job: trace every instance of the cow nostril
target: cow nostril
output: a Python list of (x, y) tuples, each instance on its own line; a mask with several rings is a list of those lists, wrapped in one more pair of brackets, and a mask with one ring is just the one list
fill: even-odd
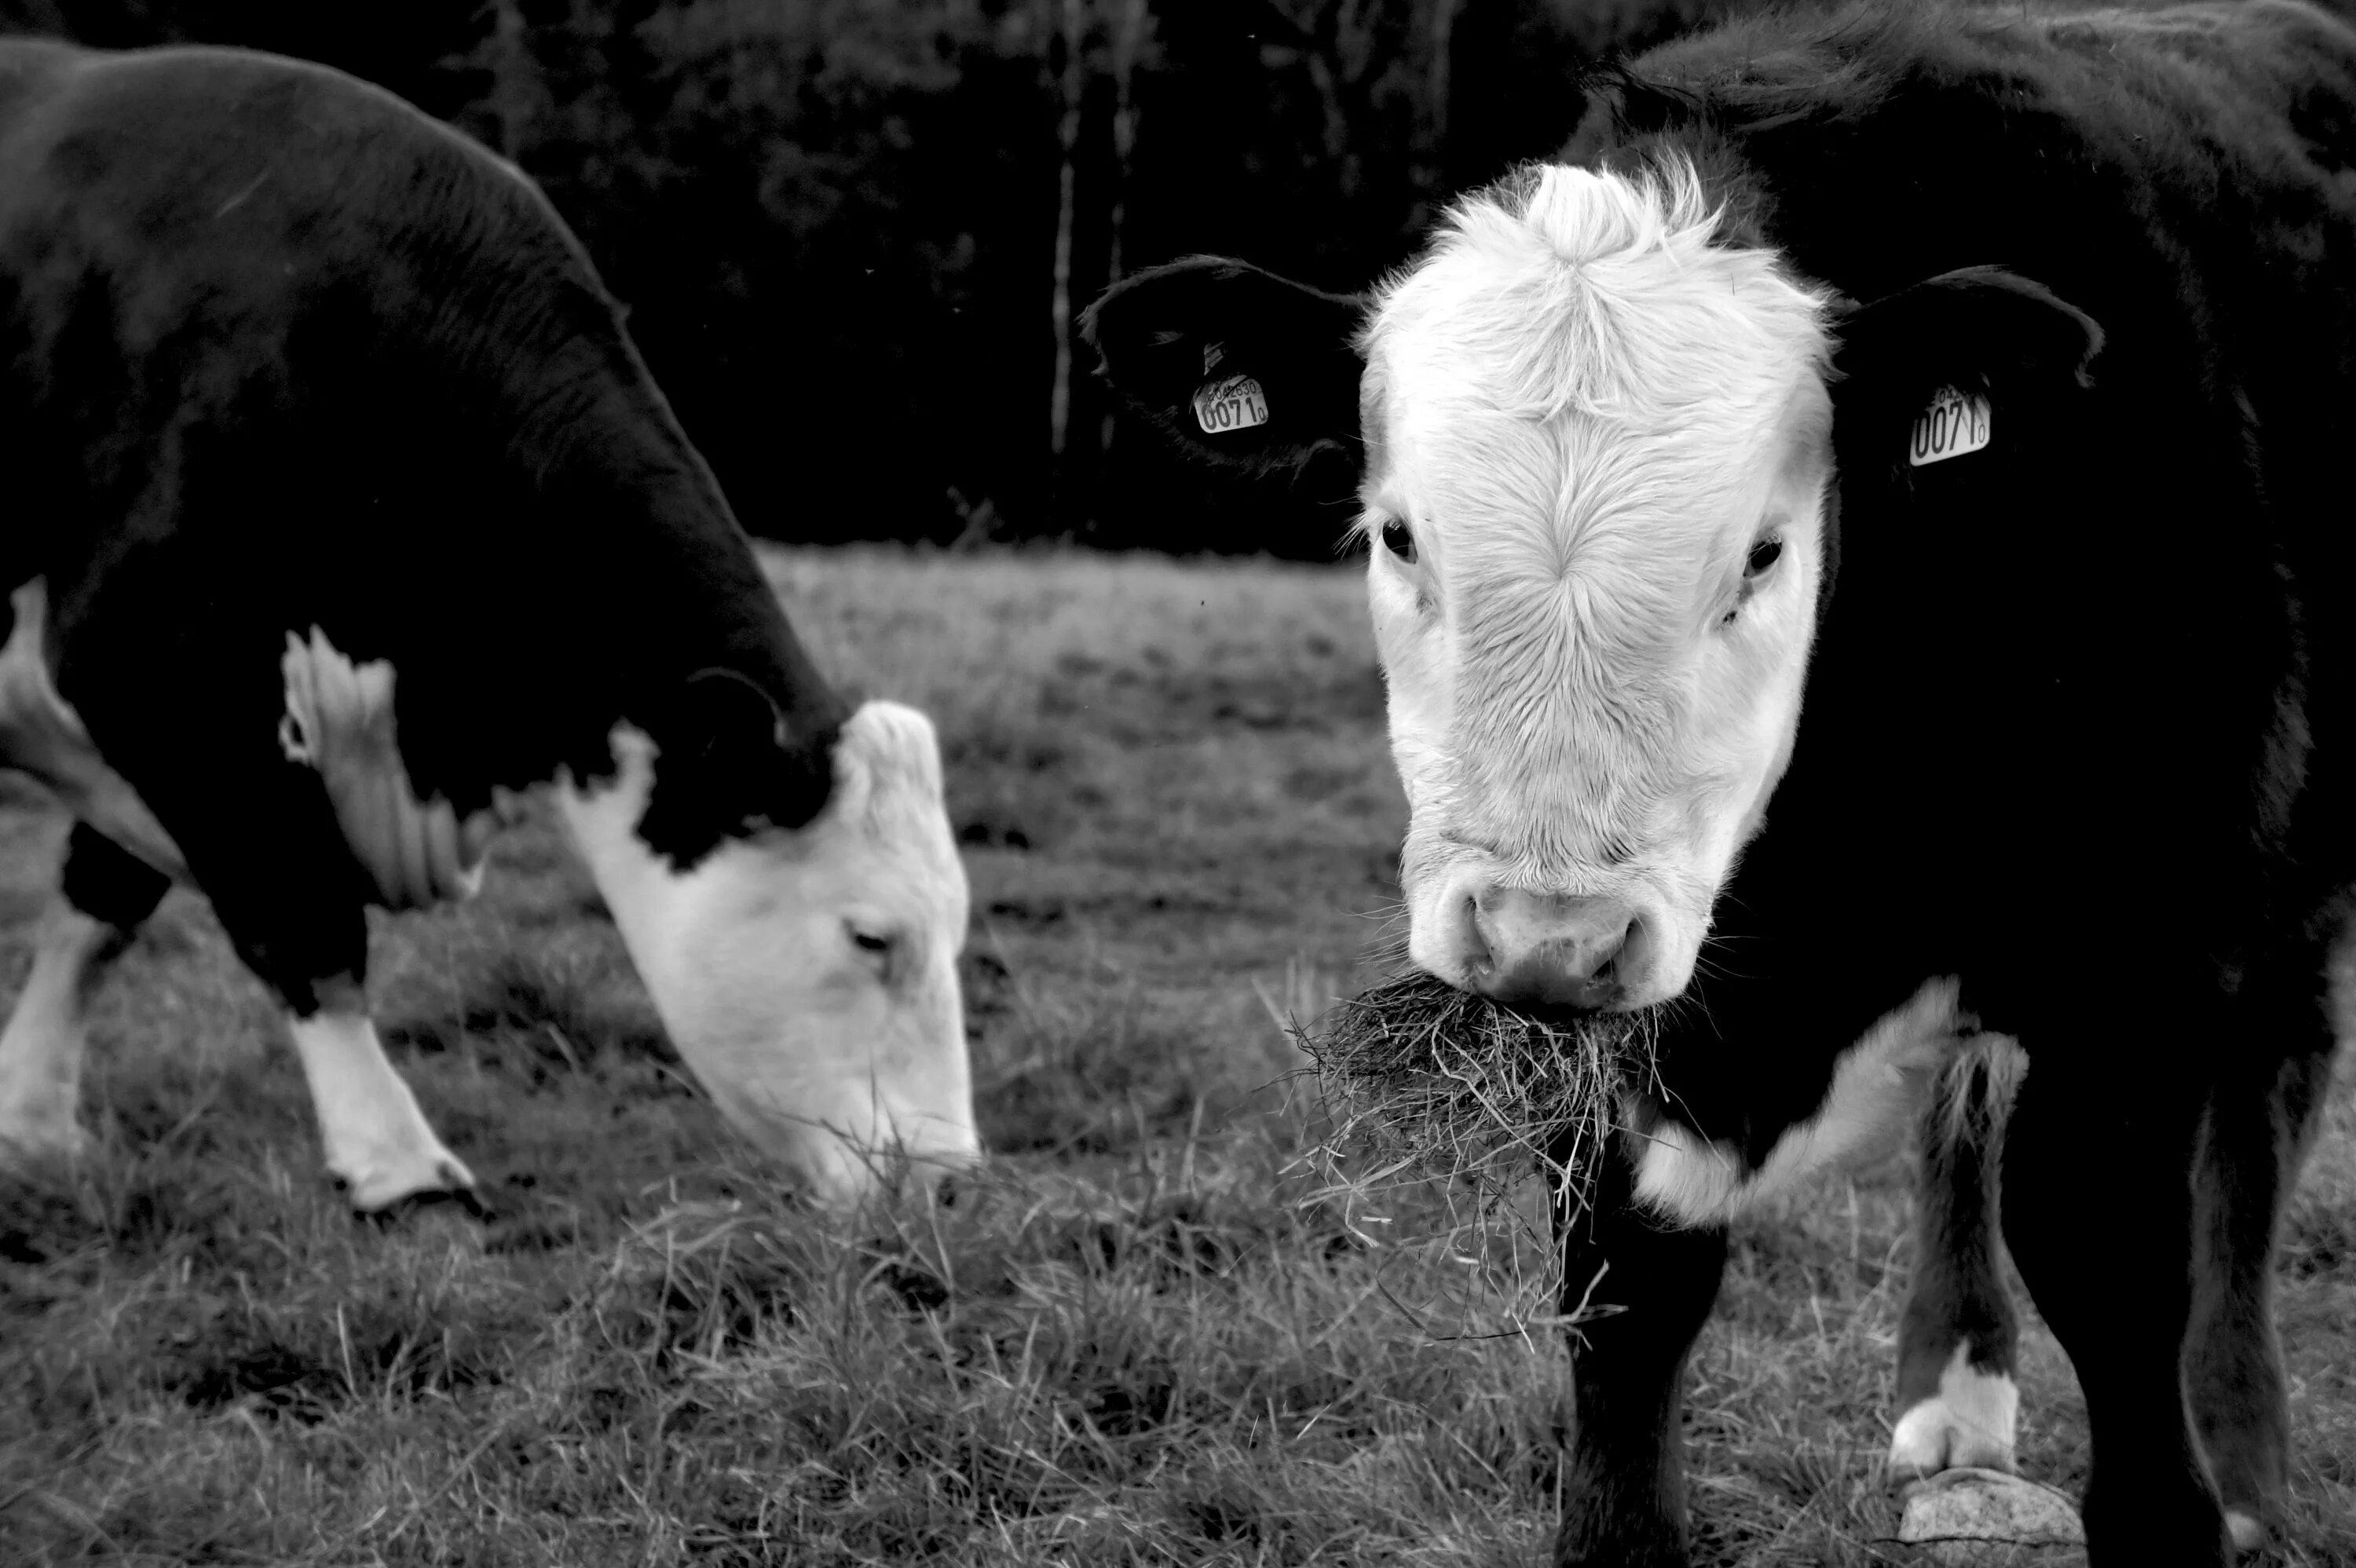
[(1464, 934), (1463, 954), (1469, 972), (1477, 975), (1484, 975), (1494, 970), (1495, 962), (1494, 951), (1482, 928), (1481, 913), (1476, 898), (1468, 896), (1462, 901), (1460, 912)]
[(1632, 916), (1610, 965), (1614, 978), (1641, 976), (1648, 955), (1650, 937), (1646, 924), (1641, 918)]

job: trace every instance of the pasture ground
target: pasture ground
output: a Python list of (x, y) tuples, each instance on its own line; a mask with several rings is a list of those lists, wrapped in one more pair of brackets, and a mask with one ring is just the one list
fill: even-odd
[[(99, 1152), (82, 1169), (0, 1180), (0, 1562), (39, 1563), (1524, 1564), (1542, 1562), (1558, 1501), (1563, 1354), (1554, 1331), (1514, 1332), (1510, 1288), (1469, 1292), (1430, 1197), (1399, 1194), (1387, 1227), (1321, 1200), (1291, 1163), (1305, 1117), (1269, 1085), (1295, 1063), (1275, 1019), (1355, 986), (1388, 905), (1403, 811), (1385, 753), (1377, 680), (1353, 571), (1051, 555), (965, 558), (876, 553), (777, 555), (772, 564), (796, 619), (837, 676), (937, 715), (976, 895), (966, 970), (990, 1171), (954, 1197), (827, 1221), (783, 1202), (671, 1057), (593, 889), (541, 824), (503, 840), (486, 896), (467, 908), (384, 922), (376, 941), (380, 1018), (428, 1114), (486, 1183), (491, 1223), (432, 1212), (384, 1229), (348, 1221), (323, 1177), (299, 1070), (199, 900), (176, 893), (102, 998), (85, 1117)], [(1702, 1563), (1828, 1564), (1911, 1561), (1879, 1472), (1905, 1267), (1903, 1171), (1892, 1167), (1832, 1183), (1741, 1230), (1717, 1317), (1697, 1351), (1687, 1423)], [(2289, 1225), (2281, 1316), (2294, 1375), (2296, 1563), (2356, 1563), (2356, 1105), (2344, 1087)], [(2083, 1407), (2057, 1348), (2039, 1330), (2028, 1343), (2025, 1470), (2073, 1489), (2086, 1468)], [(16, 983), (61, 822), (23, 802), (0, 813), (0, 975)]]

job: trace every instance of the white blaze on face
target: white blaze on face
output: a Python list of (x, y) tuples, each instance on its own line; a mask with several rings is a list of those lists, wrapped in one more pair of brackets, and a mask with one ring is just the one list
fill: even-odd
[(1822, 571), (1829, 425), (1823, 300), (1794, 283), (1772, 252), (1727, 247), (1688, 169), (1658, 185), (1551, 166), (1458, 209), (1427, 257), (1384, 290), (1365, 334), (1365, 527), (1372, 539), (1369, 598), (1388, 688), (1392, 746), (1413, 813), (1401, 868), (1416, 964), (1472, 989), (1498, 940), (1475, 916), (1499, 892), (1623, 905), (1633, 916), (1612, 1006), (1635, 1008), (1676, 997), (1690, 980), (1716, 894), (1762, 813), (1793, 745)]
[(927, 719), (898, 704), (868, 702), (846, 723), (835, 752), (835, 788), (824, 813), (803, 828), (729, 840), (682, 875), (635, 836), (660, 760), (650, 741), (634, 731), (616, 731), (617, 777), (589, 791), (563, 787), (557, 795), (574, 839), (597, 880), (676, 1047), (729, 1118), (825, 1200), (846, 1203), (872, 1189), (903, 1157), (928, 1167), (963, 1167), (979, 1158), (956, 962), (967, 926), (969, 887), (945, 816), (937, 744)]

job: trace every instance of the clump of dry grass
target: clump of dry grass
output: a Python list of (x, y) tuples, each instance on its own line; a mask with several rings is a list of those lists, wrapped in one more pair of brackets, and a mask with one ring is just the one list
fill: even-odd
[[(1523, 1241), (1537, 1241), (1546, 1259), (1556, 1252), (1523, 1201), (1533, 1176), (1545, 1178), (1548, 1209), (1558, 1221), (1578, 1216), (1590, 1202), (1596, 1157), (1620, 1122), (1622, 1093), (1653, 1075), (1649, 1014), (1532, 1016), (1454, 988), (1426, 974), (1394, 979), (1336, 1005), (1315, 1026), (1295, 1028), (1295, 1037), (1311, 1061), (1327, 1125), (1303, 1160), (1323, 1184), (1312, 1200), (1335, 1202), (1357, 1222), (1389, 1224), (1398, 1189), (1435, 1184), (1444, 1196), (1440, 1242), (1478, 1270), (1494, 1267), (1501, 1251), (1518, 1259)], [(1544, 1294), (1553, 1282), (1543, 1264), (1537, 1280), (1515, 1266), (1509, 1295)]]

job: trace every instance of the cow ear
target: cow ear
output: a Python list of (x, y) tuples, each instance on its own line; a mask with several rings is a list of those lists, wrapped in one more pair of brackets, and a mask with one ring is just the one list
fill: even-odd
[(755, 684), (737, 672), (714, 667), (691, 675), (669, 705), (653, 736), (658, 748), (655, 787), (638, 832), (648, 843), (683, 867), (697, 860), (723, 837), (765, 824), (790, 829), (804, 827), (826, 807), (832, 784), (831, 736), (798, 736), (791, 733), (776, 704)]
[(749, 678), (734, 671), (712, 667), (689, 677), (680, 699), (678, 716), (671, 736), (673, 759), (719, 766), (783, 747), (787, 740), (784, 720), (776, 703)]
[(1235, 260), (1197, 256), (1139, 272), (1107, 291), (1082, 316), (1082, 332), (1100, 357), (1100, 372), (1121, 400), (1183, 449), (1215, 464), (1261, 473), (1298, 467), (1314, 454), (1335, 451), (1355, 469), (1361, 464), (1357, 391), (1363, 365), (1355, 341), (1366, 304), (1362, 296), (1327, 293)]
[(1992, 448), (2016, 451), (2041, 449), (2072, 421), (2077, 397), (2094, 384), (2089, 367), (2104, 345), (2104, 331), (2092, 317), (2032, 280), (1991, 266), (1948, 272), (1847, 311), (1840, 319), (1832, 392), (1840, 459), (1845, 473), (1869, 469), (1901, 475)]

